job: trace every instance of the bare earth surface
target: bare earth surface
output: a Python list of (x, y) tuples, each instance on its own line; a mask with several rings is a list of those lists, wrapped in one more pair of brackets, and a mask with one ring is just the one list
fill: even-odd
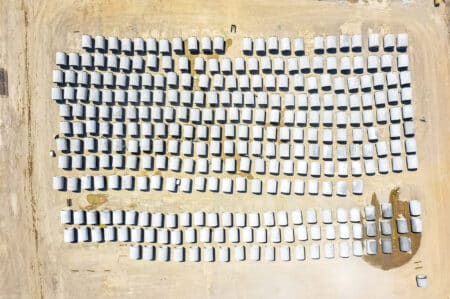
[[(0, 298), (173, 298), (450, 298), (450, 227), (448, 223), (450, 183), (449, 66), (448, 30), (444, 7), (434, 8), (431, 1), (362, 1), (356, 3), (341, 1), (209, 1), (202, 4), (197, 1), (99, 1), (94, 5), (92, 1), (28, 1), (2, 0), (0, 4), (0, 67), (8, 72), (8, 95), (0, 95), (0, 195), (2, 204), (0, 210)], [(380, 202), (387, 202), (390, 189), (400, 186), (400, 200), (420, 199), (422, 203), (424, 231), (419, 249), (412, 259), (400, 267), (385, 271), (361, 258), (357, 258), (281, 263), (177, 263), (137, 262), (128, 259), (128, 247), (115, 244), (88, 244), (68, 245), (63, 243), (62, 227), (59, 223), (59, 211), (66, 206), (66, 198), (71, 197), (75, 208), (87, 207), (86, 193), (68, 194), (53, 192), (50, 178), (58, 172), (56, 160), (49, 157), (49, 151), (54, 148), (54, 135), (57, 131), (57, 106), (50, 100), (51, 78), (55, 51), (79, 51), (81, 33), (135, 37), (211, 36), (220, 35), (232, 39), (231, 55), (238, 54), (243, 36), (303, 36), (306, 40), (316, 34), (364, 33), (373, 32), (409, 33), (419, 160), (419, 171), (364, 178), (365, 195), (359, 198), (331, 199), (305, 197), (225, 196), (206, 194), (201, 197), (193, 195), (174, 196), (166, 193), (109, 193), (107, 202), (98, 208), (127, 208), (170, 211), (276, 210), (311, 207), (362, 206), (371, 202), (371, 193), (376, 192)], [(415, 286), (415, 275), (421, 273), (429, 275), (429, 287), (421, 290)], [(230, 34), (230, 24), (237, 24), (237, 33)]]

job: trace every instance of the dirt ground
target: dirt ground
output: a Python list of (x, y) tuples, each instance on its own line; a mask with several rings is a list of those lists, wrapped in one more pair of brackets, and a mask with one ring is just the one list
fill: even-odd
[[(2, 200), (0, 215), (0, 298), (123, 298), (127, 297), (158, 298), (323, 298), (450, 298), (450, 259), (447, 251), (450, 246), (450, 229), (448, 225), (450, 168), (448, 114), (450, 110), (448, 27), (444, 7), (435, 8), (431, 0), (389, 1), (249, 1), (113, 1), (28, 1), (2, 0), (0, 4), (0, 68), (6, 69), (8, 81), (7, 93), (0, 96), (0, 196)], [(314, 207), (362, 206), (370, 202), (372, 192), (376, 192), (380, 202), (387, 202), (390, 189), (399, 186), (401, 200), (418, 199), (422, 201), (424, 230), (419, 250), (411, 260), (401, 267), (385, 271), (373, 266), (360, 258), (281, 263), (168, 263), (164, 264), (132, 261), (128, 259), (128, 247), (115, 244), (96, 244), (68, 245), (63, 243), (62, 227), (59, 223), (59, 210), (66, 206), (66, 198), (71, 197), (75, 208), (87, 207), (86, 194), (68, 194), (53, 192), (50, 179), (58, 171), (55, 159), (49, 158), (49, 151), (54, 148), (54, 135), (57, 131), (57, 106), (50, 100), (51, 71), (54, 67), (54, 54), (57, 50), (79, 51), (81, 33), (117, 35), (121, 37), (224, 36), (233, 40), (231, 51), (238, 51), (243, 36), (302, 36), (309, 39), (315, 34), (366, 33), (373, 32), (409, 33), (419, 160), (419, 172), (414, 172), (364, 178), (365, 195), (359, 198), (325, 199), (321, 197), (269, 198), (248, 195), (244, 198), (185, 195), (181, 197), (167, 194), (118, 192), (108, 194), (108, 202), (100, 206), (169, 211), (275, 210)], [(429, 276), (429, 287), (421, 290), (415, 286), (415, 275), (423, 273)], [(230, 24), (237, 24), (237, 33), (230, 34)]]

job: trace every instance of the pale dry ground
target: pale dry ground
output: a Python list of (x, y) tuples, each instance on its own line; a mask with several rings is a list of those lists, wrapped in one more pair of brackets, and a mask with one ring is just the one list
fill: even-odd
[[(128, 296), (186, 298), (283, 298), (296, 297), (319, 298), (450, 298), (449, 269), (450, 230), (447, 223), (450, 159), (448, 154), (449, 72), (447, 26), (442, 8), (433, 8), (430, 1), (413, 1), (410, 5), (378, 3), (362, 4), (303, 1), (289, 1), (285, 4), (243, 3), (237, 0), (199, 4), (193, 0), (176, 4), (169, 1), (158, 2), (104, 1), (94, 5), (87, 1), (18, 2), (5, 0), (0, 2), (0, 65), (9, 72), (9, 97), (0, 97), (0, 150), (1, 169), (0, 192), (3, 204), (0, 210), (0, 298), (7, 298), (123, 298)], [(298, 36), (310, 37), (314, 34), (367, 33), (373, 30), (381, 32), (408, 32), (410, 37), (410, 56), (412, 61), (415, 119), (424, 117), (426, 122), (416, 121), (419, 159), (419, 172), (365, 178), (365, 195), (361, 199), (289, 198), (269, 198), (249, 195), (218, 198), (216, 194), (174, 196), (164, 193), (111, 193), (108, 202), (100, 208), (128, 208), (169, 211), (194, 210), (274, 210), (310, 207), (331, 207), (361, 205), (369, 202), (371, 193), (376, 191), (381, 201), (387, 201), (389, 189), (401, 186), (401, 200), (417, 198), (422, 201), (424, 230), (420, 249), (410, 262), (399, 268), (387, 272), (371, 266), (359, 258), (281, 263), (234, 263), (190, 264), (136, 262), (128, 259), (128, 247), (115, 244), (99, 244), (68, 245), (62, 243), (62, 227), (59, 223), (59, 210), (65, 206), (65, 199), (70, 195), (76, 208), (86, 206), (85, 193), (68, 195), (51, 190), (51, 178), (57, 171), (56, 160), (49, 158), (49, 150), (54, 148), (53, 137), (57, 130), (57, 107), (50, 99), (51, 73), (54, 63), (54, 53), (58, 50), (79, 50), (81, 33), (108, 35), (154, 37), (223, 35), (234, 40), (231, 51), (238, 51), (242, 36)], [(418, 272), (428, 274), (430, 286), (426, 289), (415, 288), (415, 276)], [(229, 34), (229, 28), (232, 23), (238, 26), (237, 34)]]

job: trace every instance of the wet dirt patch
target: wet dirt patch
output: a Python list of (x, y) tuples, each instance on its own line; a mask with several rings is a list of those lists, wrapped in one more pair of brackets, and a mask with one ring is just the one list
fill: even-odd
[(89, 205), (85, 207), (85, 209), (90, 210), (95, 209), (99, 206), (107, 202), (108, 200), (108, 196), (105, 194), (90, 194), (86, 197), (89, 204)]
[(226, 39), (225, 44), (226, 51), (231, 47), (232, 43), (232, 39), (231, 38), (227, 38), (229, 39)]
[(7, 71), (3, 68), (0, 68), (0, 96), (8, 96), (8, 75)]
[[(383, 254), (380, 247), (382, 237), (380, 229), (380, 220), (382, 220), (381, 210), (379, 201), (375, 193), (373, 194), (371, 204), (375, 206), (376, 212), (376, 219), (378, 230), (377, 236), (378, 250), (376, 255), (367, 255), (363, 256), (363, 260), (373, 266), (384, 270), (388, 270), (399, 267), (409, 262), (416, 253), (420, 246), (421, 240), (421, 233), (412, 233), (409, 228), (408, 234), (400, 234), (397, 232), (396, 219), (399, 217), (405, 217), (410, 225), (411, 218), (409, 211), (409, 201), (400, 201), (400, 188), (396, 188), (390, 191), (389, 201), (392, 205), (393, 212), (393, 216), (391, 220), (392, 230), (392, 254)], [(401, 252), (399, 246), (399, 236), (411, 238), (411, 252)], [(388, 236), (384, 236), (386, 239)]]

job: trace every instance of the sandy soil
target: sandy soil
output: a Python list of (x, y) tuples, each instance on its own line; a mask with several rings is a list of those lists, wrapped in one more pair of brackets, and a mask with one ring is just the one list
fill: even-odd
[[(447, 119), (449, 111), (449, 55), (447, 26), (444, 7), (434, 8), (431, 1), (394, 1), (366, 1), (359, 3), (327, 1), (288, 1), (275, 5), (268, 1), (212, 1), (201, 4), (195, 1), (141, 1), (99, 1), (95, 5), (88, 1), (0, 1), (0, 67), (8, 71), (8, 96), (0, 96), (0, 177), (0, 192), (3, 204), (0, 210), (0, 298), (121, 298), (135, 296), (181, 298), (284, 298), (288, 297), (377, 298), (450, 298), (448, 249), (450, 245), (450, 229), (446, 222), (450, 203), (445, 196), (449, 193), (450, 157), (448, 153), (450, 130)], [(207, 195), (200, 197), (191, 195), (175, 196), (166, 194), (112, 193), (102, 207), (115, 207), (170, 211), (191, 210), (273, 210), (312, 207), (362, 206), (370, 202), (372, 192), (377, 192), (380, 202), (387, 202), (390, 189), (399, 186), (401, 200), (417, 199), (422, 200), (424, 231), (419, 250), (409, 262), (398, 268), (384, 271), (359, 258), (284, 263), (168, 264), (129, 261), (127, 246), (104, 244), (65, 245), (62, 241), (62, 227), (59, 223), (59, 210), (65, 206), (67, 197), (72, 198), (75, 208), (88, 206), (85, 193), (74, 194), (55, 193), (51, 188), (51, 178), (57, 171), (56, 160), (49, 159), (49, 150), (54, 148), (53, 136), (57, 130), (57, 108), (50, 99), (51, 73), (54, 63), (54, 54), (57, 50), (78, 51), (81, 33), (124, 36), (162, 37), (221, 34), (234, 41), (231, 51), (238, 51), (242, 36), (296, 36), (311, 37), (315, 34), (366, 33), (371, 32), (409, 32), (413, 77), (415, 119), (425, 118), (426, 122), (416, 121), (420, 171), (365, 179), (365, 196), (357, 199), (291, 198), (282, 197), (275, 199), (250, 196), (240, 199)], [(430, 286), (425, 289), (415, 288), (415, 274), (428, 274)], [(237, 24), (237, 34), (229, 34), (230, 24)]]

